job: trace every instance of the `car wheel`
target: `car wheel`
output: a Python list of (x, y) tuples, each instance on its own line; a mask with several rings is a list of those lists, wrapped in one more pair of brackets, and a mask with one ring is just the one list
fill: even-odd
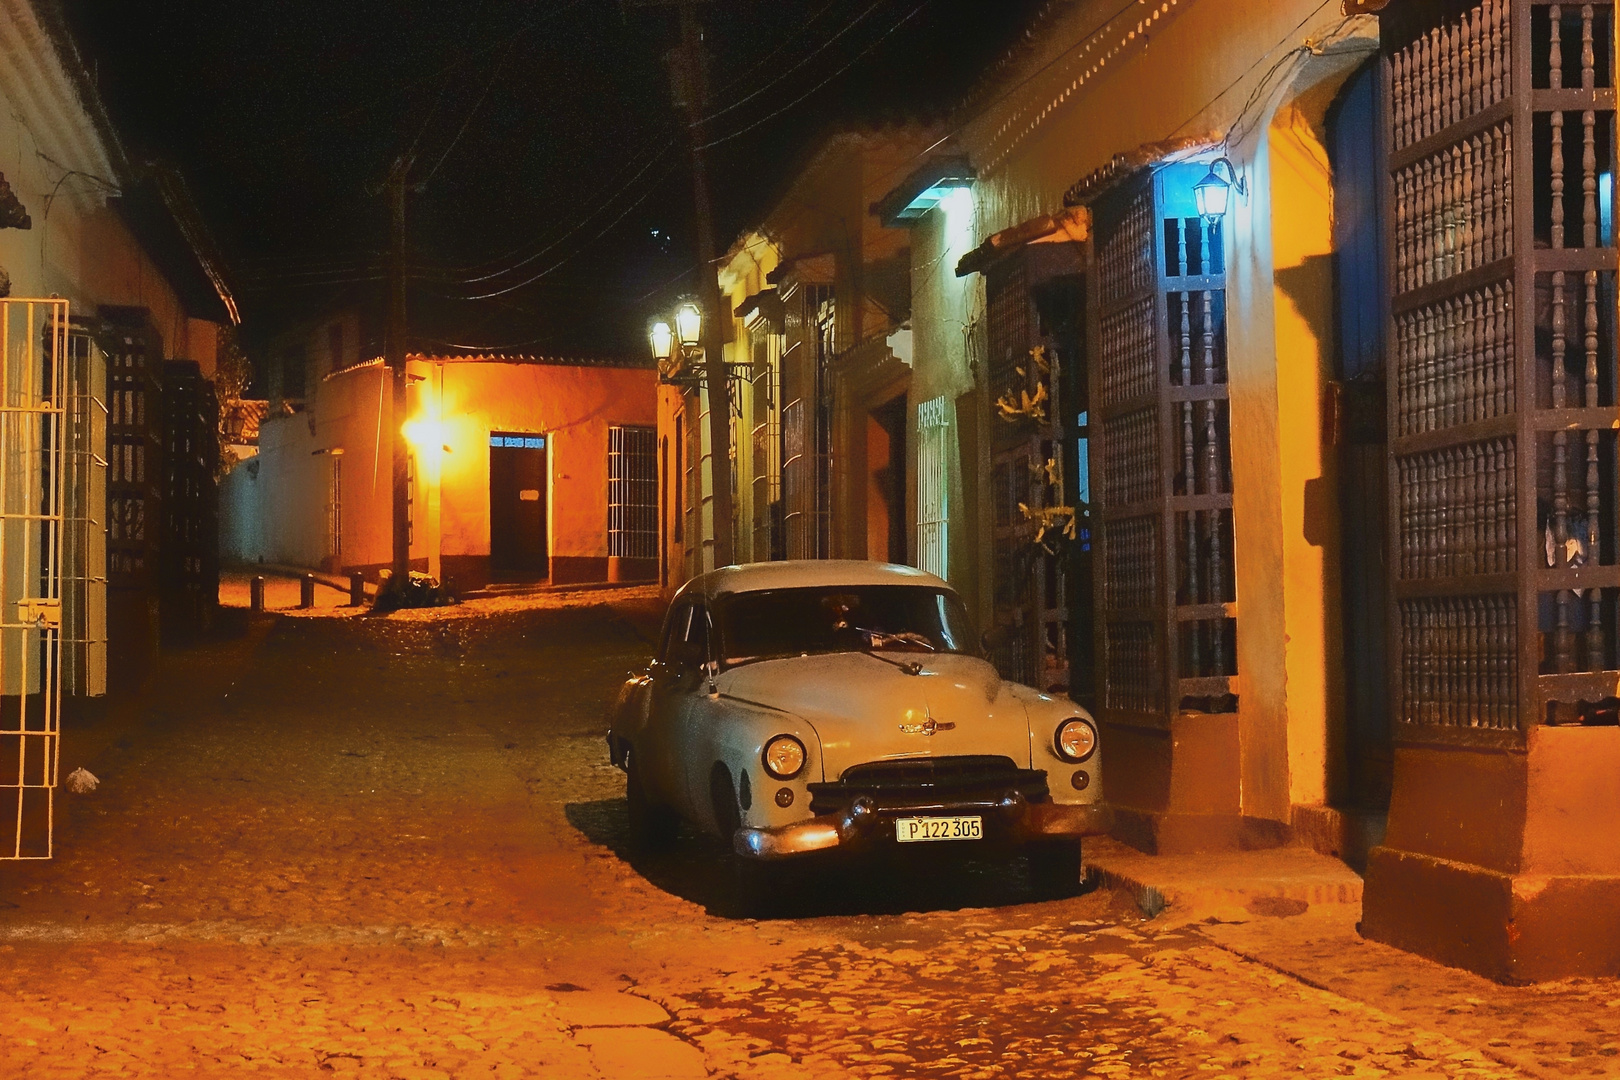
[(1038, 893), (1047, 896), (1068, 896), (1079, 892), (1082, 857), (1081, 844), (1077, 841), (1054, 841), (1029, 847), (1027, 851), (1031, 884)]
[(741, 806), (729, 770), (717, 762), (711, 774), (711, 798), (717, 827), (726, 849), (728, 864), (728, 907), (740, 917), (751, 918), (764, 917), (773, 911), (782, 894), (782, 881), (784, 868), (780, 865), (738, 855), (733, 848), (733, 837), (742, 824)]
[(631, 842), (638, 850), (666, 846), (675, 838), (679, 824), (678, 818), (665, 808), (655, 803), (648, 794), (638, 761), (638, 756), (632, 747), (625, 749), (626, 794)]

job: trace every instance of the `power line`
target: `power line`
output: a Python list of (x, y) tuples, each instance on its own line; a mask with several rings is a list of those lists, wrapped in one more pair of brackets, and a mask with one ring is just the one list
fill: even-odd
[(928, 6), (933, 0), (924, 0), (843, 66), (791, 101), (763, 117), (728, 135), (711, 140), (703, 145), (700, 149), (708, 149), (730, 141), (785, 113), (814, 94), (847, 71), (875, 49)]

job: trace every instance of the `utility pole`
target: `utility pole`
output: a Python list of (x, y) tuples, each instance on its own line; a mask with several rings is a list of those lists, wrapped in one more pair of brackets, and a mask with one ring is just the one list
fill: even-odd
[(724, 354), (725, 326), (731, 315), (722, 302), (715, 259), (712, 204), (705, 159), (708, 72), (704, 62), (702, 36), (696, 8), (702, 0), (633, 0), (636, 6), (678, 7), (682, 44), (671, 54), (671, 71), (677, 103), (686, 113), (692, 171), (699, 266), (699, 303), (703, 310), (704, 381), (708, 390), (714, 530), (714, 560), (717, 567), (734, 563), (734, 523), (730, 426), (731, 416), (729, 373)]
[(391, 438), (392, 456), (392, 570), (396, 588), (403, 589), (409, 582), (410, 556), (409, 547), (410, 531), (409, 510), (410, 486), (409, 447), (403, 432), (407, 411), (406, 284), (407, 280), (405, 216), (408, 173), (412, 163), (407, 155), (395, 160), (385, 185), (391, 217), (391, 247), (388, 314), (385, 337), (385, 361), (392, 388)]

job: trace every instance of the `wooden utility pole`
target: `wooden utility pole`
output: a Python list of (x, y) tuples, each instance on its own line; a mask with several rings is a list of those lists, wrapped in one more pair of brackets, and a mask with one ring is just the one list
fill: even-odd
[(670, 58), (676, 103), (686, 113), (692, 171), (699, 266), (699, 304), (703, 311), (703, 380), (708, 391), (714, 531), (714, 561), (717, 568), (735, 562), (730, 388), (724, 349), (726, 321), (731, 315), (722, 301), (715, 258), (712, 204), (704, 154), (709, 81), (696, 5), (707, 0), (625, 0), (631, 6), (677, 7), (679, 13), (681, 42)]
[(410, 449), (403, 432), (408, 406), (407, 394), (406, 335), (406, 244), (405, 221), (407, 177), (411, 164), (410, 157), (396, 159), (384, 187), (390, 205), (391, 241), (388, 315), (385, 338), (385, 361), (392, 387), (391, 442), (392, 456), (392, 569), (396, 588), (403, 588), (409, 581), (410, 557), (409, 547)]

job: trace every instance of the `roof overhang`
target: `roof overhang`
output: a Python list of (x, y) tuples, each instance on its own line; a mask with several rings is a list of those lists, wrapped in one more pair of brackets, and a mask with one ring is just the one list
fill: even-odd
[(976, 172), (964, 156), (933, 158), (914, 171), (899, 185), (869, 207), (870, 211), (885, 227), (907, 227), (924, 216), (955, 190), (971, 187), (976, 179)]
[(1126, 153), (1117, 154), (1107, 163), (1083, 177), (1066, 191), (1063, 200), (1065, 207), (1087, 205), (1139, 172), (1169, 159), (1193, 155), (1211, 150), (1223, 144), (1223, 136), (1216, 132), (1145, 143)]
[(964, 277), (984, 270), (996, 261), (1030, 244), (1047, 243), (1087, 242), (1091, 235), (1091, 213), (1085, 206), (1075, 206), (1051, 215), (1042, 215), (994, 234), (959, 260), (955, 272), (957, 277)]

